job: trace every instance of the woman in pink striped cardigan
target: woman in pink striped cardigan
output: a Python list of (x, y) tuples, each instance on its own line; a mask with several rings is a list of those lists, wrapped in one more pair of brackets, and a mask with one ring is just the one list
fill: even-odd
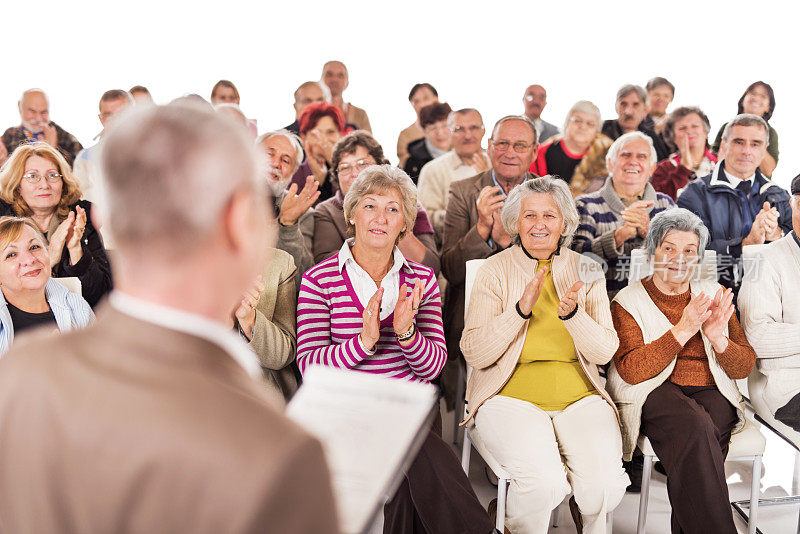
[[(440, 293), (434, 272), (424, 265), (405, 259), (397, 246), (399, 239), (414, 226), (417, 210), (416, 188), (406, 173), (388, 165), (367, 167), (352, 184), (344, 200), (343, 210), (351, 239), (347, 240), (337, 254), (313, 267), (304, 274), (298, 300), (297, 331), (297, 362), (302, 373), (311, 365), (325, 365), (371, 373), (404, 380), (429, 381), (437, 377), (447, 358), (441, 315)], [(491, 520), (481, 506), (450, 447), (441, 438), (441, 419), (437, 411), (432, 428), (394, 497), (385, 507), (384, 532), (494, 533)]]

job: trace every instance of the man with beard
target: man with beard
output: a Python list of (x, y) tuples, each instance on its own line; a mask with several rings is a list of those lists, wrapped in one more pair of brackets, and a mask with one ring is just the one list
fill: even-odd
[(297, 136), (286, 130), (279, 130), (263, 134), (256, 143), (265, 153), (267, 160), (267, 182), (274, 198), (274, 213), (279, 223), (279, 229), (276, 247), (292, 255), (297, 271), (297, 287), (299, 288), (303, 273), (314, 264), (312, 252), (312, 246), (314, 230), (313, 205), (319, 196), (318, 183), (313, 176), (307, 177), (305, 185), (299, 192), (296, 184), (292, 184), (287, 191), (286, 187), (303, 159), (304, 155), (301, 143)]
[(603, 134), (614, 140), (626, 133), (638, 130), (652, 139), (657, 155), (657, 162), (669, 157), (669, 150), (661, 136), (654, 131), (652, 120), (648, 120), (646, 103), (647, 95), (644, 89), (638, 85), (626, 84), (618, 90), (616, 101), (616, 110), (618, 114), (618, 119), (611, 119), (604, 121), (602, 129)]
[(49, 102), (45, 93), (40, 89), (30, 89), (24, 92), (18, 104), (21, 121), (19, 126), (8, 128), (2, 136), (2, 141), (8, 153), (12, 153), (22, 143), (45, 142), (60, 151), (71, 166), (76, 156), (83, 148), (79, 141), (72, 135), (50, 120), (49, 115)]

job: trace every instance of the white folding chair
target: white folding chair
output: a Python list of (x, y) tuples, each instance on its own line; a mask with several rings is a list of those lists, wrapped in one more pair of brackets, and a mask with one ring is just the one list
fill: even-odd
[[(744, 517), (748, 524), (748, 534), (755, 534), (756, 528), (762, 458), (766, 444), (766, 440), (759, 430), (749, 419), (745, 418), (745, 424), (742, 430), (732, 435), (726, 461), (741, 460), (751, 460), (753, 464), (753, 471), (751, 483), (750, 506), (750, 518)], [(640, 434), (638, 445), (644, 456), (644, 460), (637, 527), (637, 534), (644, 534), (649, 495), (649, 489), (653, 464), (657, 458), (648, 439)], [(653, 274), (653, 268), (644, 249), (635, 249), (631, 255), (631, 265), (629, 283)], [(716, 251), (706, 249), (698, 278), (717, 281), (718, 275), (716, 259)]]
[(58, 278), (54, 277), (53, 280), (57, 282), (74, 294), (81, 295), (82, 289), (81, 283), (79, 277), (62, 277)]

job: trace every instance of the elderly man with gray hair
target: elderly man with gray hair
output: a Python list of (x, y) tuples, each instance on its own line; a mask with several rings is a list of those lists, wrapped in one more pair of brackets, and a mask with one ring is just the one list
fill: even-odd
[(320, 195), (318, 182), (311, 176), (307, 177), (304, 187), (300, 190), (295, 183), (286, 189), (304, 157), (301, 141), (297, 136), (285, 129), (262, 134), (255, 143), (264, 152), (267, 165), (266, 182), (272, 194), (273, 202), (273, 213), (278, 220), (279, 228), (276, 248), (286, 251), (293, 257), (297, 271), (296, 280), (298, 289), (304, 272), (314, 265), (313, 251), (314, 220), (312, 207)]
[(792, 230), (790, 199), (788, 192), (763, 175), (758, 167), (767, 151), (769, 132), (768, 126), (764, 119), (755, 115), (740, 114), (728, 123), (723, 133), (720, 153), (724, 155), (716, 165), (712, 173), (689, 183), (678, 198), (677, 204), (700, 216), (711, 235), (708, 247), (716, 251), (720, 270), (720, 281), (724, 285), (738, 290), (740, 279), (739, 262), (743, 246), (776, 241)]
[(104, 140), (103, 165), (111, 226), (118, 246), (114, 257), (117, 286), (94, 327), (68, 336), (31, 338), (18, 344), (0, 360), (0, 415), (6, 432), (0, 452), (0, 513), (4, 529), (13, 532), (57, 532), (69, 527), (89, 532), (267, 532), (333, 533), (338, 531), (330, 480), (320, 443), (282, 415), (264, 386), (258, 360), (232, 330), (234, 306), (262, 269), (275, 232), (266, 204), (263, 176), (259, 176), (256, 153), (245, 131), (214, 113), (186, 104), (142, 107), (114, 122)]
[(59, 150), (71, 166), (77, 155), (83, 148), (75, 136), (66, 131), (49, 118), (49, 100), (43, 89), (27, 89), (22, 95), (18, 103), (21, 125), (9, 128), (2, 134), (2, 141), (9, 155), (21, 144), (42, 141)]
[(649, 228), (650, 219), (657, 214), (674, 206), (674, 202), (666, 195), (656, 192), (649, 181), (656, 164), (656, 155), (651, 138), (641, 132), (635, 131), (623, 135), (612, 144), (606, 157), (607, 167), (610, 175), (598, 191), (576, 198), (576, 206), (581, 219), (571, 247), (578, 252), (591, 253), (607, 263), (608, 268), (606, 273), (608, 293), (611, 298), (622, 288), (627, 285), (631, 251), (641, 246)]
[(613, 140), (618, 139), (621, 135), (635, 131), (640, 131), (651, 138), (656, 152), (657, 162), (669, 157), (669, 149), (660, 135), (655, 132), (652, 120), (647, 117), (647, 94), (641, 86), (630, 84), (626, 84), (617, 91), (615, 108), (618, 114), (618, 118), (604, 121), (601, 132)]

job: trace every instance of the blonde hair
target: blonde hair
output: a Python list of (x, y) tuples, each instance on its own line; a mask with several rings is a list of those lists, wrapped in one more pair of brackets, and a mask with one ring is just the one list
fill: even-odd
[(4, 216), (0, 218), (0, 251), (6, 248), (11, 243), (20, 238), (26, 225), (33, 229), (38, 237), (41, 241), (44, 248), (47, 249), (47, 241), (39, 228), (31, 219), (22, 217)]
[(33, 214), (32, 210), (22, 198), (19, 187), (25, 173), (25, 167), (28, 160), (34, 156), (39, 156), (55, 164), (62, 177), (62, 186), (61, 197), (55, 209), (58, 217), (63, 218), (67, 216), (71, 206), (78, 202), (82, 194), (79, 183), (66, 160), (58, 150), (43, 142), (19, 145), (0, 169), (0, 199), (10, 204), (15, 214), (21, 217), (27, 217)]
[(373, 165), (364, 169), (354, 181), (344, 198), (343, 207), (348, 236), (355, 236), (355, 226), (350, 221), (352, 215), (361, 199), (368, 194), (384, 192), (390, 190), (395, 190), (400, 194), (402, 211), (405, 221), (405, 227), (398, 236), (397, 242), (408, 233), (412, 231), (415, 224), (418, 211), (417, 206), (417, 190), (409, 176), (401, 169), (388, 165)]

